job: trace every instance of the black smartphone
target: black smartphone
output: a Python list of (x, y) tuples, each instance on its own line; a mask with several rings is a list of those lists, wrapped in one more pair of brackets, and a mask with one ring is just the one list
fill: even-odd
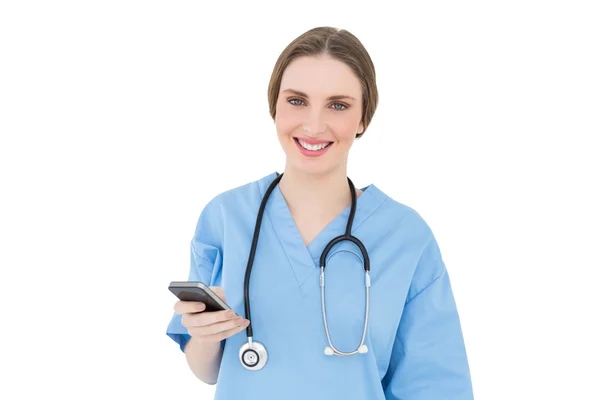
[(192, 301), (205, 303), (206, 307), (205, 311), (213, 311), (230, 310), (231, 308), (224, 302), (207, 286), (203, 282), (187, 281), (172, 281), (169, 285), (169, 290), (182, 301)]

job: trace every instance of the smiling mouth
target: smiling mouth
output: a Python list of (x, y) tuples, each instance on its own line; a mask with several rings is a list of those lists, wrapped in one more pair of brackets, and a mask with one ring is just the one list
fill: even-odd
[(294, 139), (300, 146), (309, 151), (317, 151), (322, 150), (325, 148), (329, 147), (334, 142), (325, 142), (317, 144), (309, 144), (298, 138), (294, 137)]

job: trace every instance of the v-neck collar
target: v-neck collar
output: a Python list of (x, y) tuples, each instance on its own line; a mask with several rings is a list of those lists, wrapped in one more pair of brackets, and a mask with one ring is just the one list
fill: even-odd
[[(323, 250), (329, 241), (345, 232), (351, 206), (349, 206), (330, 222), (326, 227), (321, 230), (308, 246), (305, 245), (285, 199), (277, 185), (274, 189), (267, 203), (263, 218), (267, 218), (273, 227), (287, 257), (300, 289), (306, 294), (307, 289), (303, 286), (310, 277), (320, 272), (318, 261)], [(360, 226), (379, 206), (387, 197), (387, 196), (372, 184), (362, 189), (363, 193), (357, 198), (357, 205), (352, 228), (353, 235)], [(259, 180), (259, 191), (262, 198), (271, 182), (277, 177), (277, 173), (273, 173)]]

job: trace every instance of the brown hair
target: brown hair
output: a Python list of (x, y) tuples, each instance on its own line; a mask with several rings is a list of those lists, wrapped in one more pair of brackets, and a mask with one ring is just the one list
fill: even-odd
[(288, 65), (296, 58), (304, 56), (313, 56), (326, 55), (343, 62), (351, 68), (361, 83), (362, 91), (362, 114), (361, 121), (364, 127), (363, 132), (357, 133), (356, 138), (360, 138), (366, 130), (372, 119), (378, 104), (378, 92), (376, 82), (376, 77), (374, 65), (368, 53), (360, 41), (352, 34), (346, 30), (329, 27), (317, 27), (307, 31), (295, 39), (283, 50), (274, 67), (268, 88), (268, 99), (271, 118), (275, 119), (277, 102), (283, 73)]

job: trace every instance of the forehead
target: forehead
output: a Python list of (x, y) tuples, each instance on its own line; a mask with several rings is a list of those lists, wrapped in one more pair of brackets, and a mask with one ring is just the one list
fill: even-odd
[(360, 82), (350, 67), (344, 63), (327, 56), (318, 56), (313, 57), (300, 57), (292, 61), (287, 67), (282, 76), (280, 91), (288, 89), (293, 89), (301, 91), (305, 93), (310, 97), (320, 97), (324, 98), (331, 95), (347, 95), (357, 98), (361, 97), (361, 87)]

